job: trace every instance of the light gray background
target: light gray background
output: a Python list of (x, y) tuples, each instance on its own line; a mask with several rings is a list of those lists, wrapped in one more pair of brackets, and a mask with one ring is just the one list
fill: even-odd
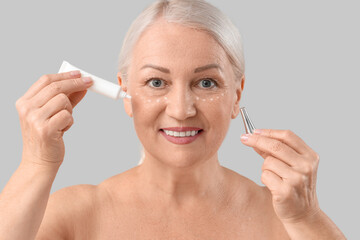
[[(343, 231), (349, 239), (360, 239), (358, 232), (359, 198), (358, 181), (359, 165), (359, 102), (360, 22), (359, 5), (357, 1), (285, 1), (255, 1), (251, 0), (237, 1), (211, 0), (213, 4), (229, 15), (243, 35), (246, 65), (246, 81), (241, 106), (246, 106), (257, 128), (291, 129), (320, 155), (317, 191), (321, 207)], [(0, 50), (1, 88), (0, 100), (1, 112), (1, 135), (0, 190), (4, 186), (21, 161), (22, 139), (15, 102), (43, 74), (56, 73), (62, 61), (66, 60), (87, 71), (116, 83), (117, 59), (124, 35), (133, 20), (152, 0), (136, 1), (83, 1), (10, 1), (2, 2), (0, 10), (1, 38)], [(82, 184), (97, 184), (109, 177), (136, 166), (140, 157), (140, 145), (134, 130), (132, 120), (125, 114), (122, 103), (88, 91), (87, 97), (76, 107), (74, 114), (75, 124), (65, 135), (66, 147), (65, 160), (53, 185), (52, 192), (71, 185)], [(244, 130), (240, 117), (233, 122), (219, 154), (221, 164), (234, 170), (260, 184), (261, 167), (263, 160), (256, 152), (242, 144), (239, 139)]]

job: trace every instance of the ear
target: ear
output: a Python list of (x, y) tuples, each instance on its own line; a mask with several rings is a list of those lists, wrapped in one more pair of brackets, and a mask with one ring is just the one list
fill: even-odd
[[(124, 98), (123, 101), (124, 102), (124, 106), (125, 110), (128, 115), (128, 116), (133, 117), (132, 107), (131, 102), (131, 100), (127, 98)], [(122, 73), (118, 72), (117, 75), (118, 82), (121, 87), (123, 91), (127, 92), (128, 88), (127, 90), (127, 84), (122, 81), (121, 74)]]
[(240, 111), (240, 109), (239, 105), (243, 89), (244, 89), (245, 77), (245, 75), (244, 74), (239, 84), (237, 81), (236, 86), (236, 92), (234, 98), (235, 103), (234, 103), (232, 112), (231, 117), (233, 119), (235, 119), (238, 115)]

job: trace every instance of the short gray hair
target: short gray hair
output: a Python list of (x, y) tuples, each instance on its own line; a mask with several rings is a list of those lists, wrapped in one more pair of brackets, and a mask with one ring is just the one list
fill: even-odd
[(205, 31), (211, 35), (222, 47), (227, 54), (231, 63), (232, 63), (236, 79), (239, 80), (243, 77), (245, 68), (242, 39), (238, 30), (227, 16), (224, 14), (217, 8), (203, 0), (158, 0), (145, 9), (135, 20), (130, 27), (125, 37), (119, 56), (118, 69), (122, 76), (123, 81), (127, 81), (128, 70), (131, 59), (131, 53), (133, 48), (143, 32), (159, 18), (162, 17), (168, 22), (177, 23), (193, 28)]

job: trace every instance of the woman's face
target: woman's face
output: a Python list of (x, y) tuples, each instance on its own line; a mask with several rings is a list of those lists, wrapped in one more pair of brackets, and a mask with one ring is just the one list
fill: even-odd
[(123, 85), (132, 97), (130, 105), (130, 100), (125, 100), (125, 108), (127, 113), (134, 118), (134, 123), (137, 134), (145, 149), (146, 159), (150, 158), (158, 160), (167, 165), (179, 167), (185, 167), (200, 163), (215, 156), (229, 128), (230, 120), (238, 115), (239, 103), (245, 79), (235, 81), (235, 77), (231, 65), (225, 52), (220, 46), (209, 34), (180, 25), (159, 20), (144, 32), (134, 48), (128, 74), (128, 81)]

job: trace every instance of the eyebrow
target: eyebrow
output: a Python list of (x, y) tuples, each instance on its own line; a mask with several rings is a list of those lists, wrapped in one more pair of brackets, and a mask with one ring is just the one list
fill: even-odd
[[(221, 67), (217, 64), (207, 64), (209, 65), (202, 66), (195, 69), (194, 72), (195, 73), (201, 72), (209, 69), (216, 68), (222, 71), (223, 71)], [(152, 68), (160, 71), (164, 73), (170, 73), (170, 70), (166, 68), (163, 67), (150, 64), (145, 64), (141, 69), (141, 70), (147, 68)]]

